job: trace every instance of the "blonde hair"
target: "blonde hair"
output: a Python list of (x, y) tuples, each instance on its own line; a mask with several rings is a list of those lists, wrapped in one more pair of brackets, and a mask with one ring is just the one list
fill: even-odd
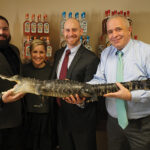
[(46, 42), (43, 42), (45, 41), (38, 39), (36, 39), (32, 41), (30, 45), (30, 54), (31, 52), (35, 47), (39, 45), (43, 45), (46, 52), (47, 50)]

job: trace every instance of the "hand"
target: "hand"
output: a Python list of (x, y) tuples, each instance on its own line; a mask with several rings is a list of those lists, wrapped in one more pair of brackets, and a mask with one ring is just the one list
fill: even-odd
[(12, 89), (7, 91), (2, 95), (2, 99), (3, 103), (15, 102), (16, 101), (22, 98), (25, 94), (24, 93), (20, 93), (14, 94), (13, 90)]
[(81, 99), (77, 93), (75, 96), (71, 95), (68, 97), (63, 98), (63, 100), (64, 100), (68, 103), (75, 104), (79, 104), (83, 103), (84, 100), (85, 102), (85, 97), (82, 98)]
[(131, 92), (120, 83), (116, 83), (116, 85), (121, 89), (119, 91), (112, 93), (104, 94), (104, 97), (108, 97), (117, 98), (129, 101), (131, 101), (132, 98), (131, 93)]

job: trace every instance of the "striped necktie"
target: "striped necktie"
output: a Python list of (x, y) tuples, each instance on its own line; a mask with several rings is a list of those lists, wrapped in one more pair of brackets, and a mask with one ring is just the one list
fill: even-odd
[[(125, 129), (126, 128), (128, 124), (128, 120), (125, 106), (125, 101), (120, 99), (116, 99), (116, 105), (118, 117), (118, 122), (122, 129)], [(122, 59), (123, 53), (122, 51), (118, 51), (117, 53), (118, 57), (117, 68), (117, 72), (116, 76), (117, 74), (116, 78), (117, 82), (122, 82), (123, 80), (123, 66), (124, 68), (123, 64), (123, 60)]]

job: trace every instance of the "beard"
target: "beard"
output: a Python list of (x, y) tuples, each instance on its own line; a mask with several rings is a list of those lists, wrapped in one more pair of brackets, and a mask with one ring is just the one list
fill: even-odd
[(4, 39), (5, 37), (5, 40), (0, 40), (0, 49), (4, 49), (8, 48), (10, 40), (11, 40), (11, 35), (7, 36), (4, 34), (0, 34), (0, 37), (1, 35)]

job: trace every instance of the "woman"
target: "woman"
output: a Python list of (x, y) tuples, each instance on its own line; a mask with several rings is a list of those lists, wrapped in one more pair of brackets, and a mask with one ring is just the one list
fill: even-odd
[[(25, 136), (26, 134), (25, 144), (26, 150), (51, 150), (52, 148), (52, 129), (53, 111), (52, 102), (49, 97), (39, 96), (32, 94), (26, 94), (25, 97), (25, 107), (27, 114), (26, 112), (25, 123)], [(46, 58), (46, 45), (44, 41), (38, 39), (34, 39), (36, 40), (33, 40), (30, 47), (31, 61), (30, 63), (26, 64), (23, 65), (22, 70), (22, 76), (27, 77), (35, 78), (41, 80), (46, 80), (50, 79), (51, 69), (51, 67), (49, 63), (45, 62)]]

